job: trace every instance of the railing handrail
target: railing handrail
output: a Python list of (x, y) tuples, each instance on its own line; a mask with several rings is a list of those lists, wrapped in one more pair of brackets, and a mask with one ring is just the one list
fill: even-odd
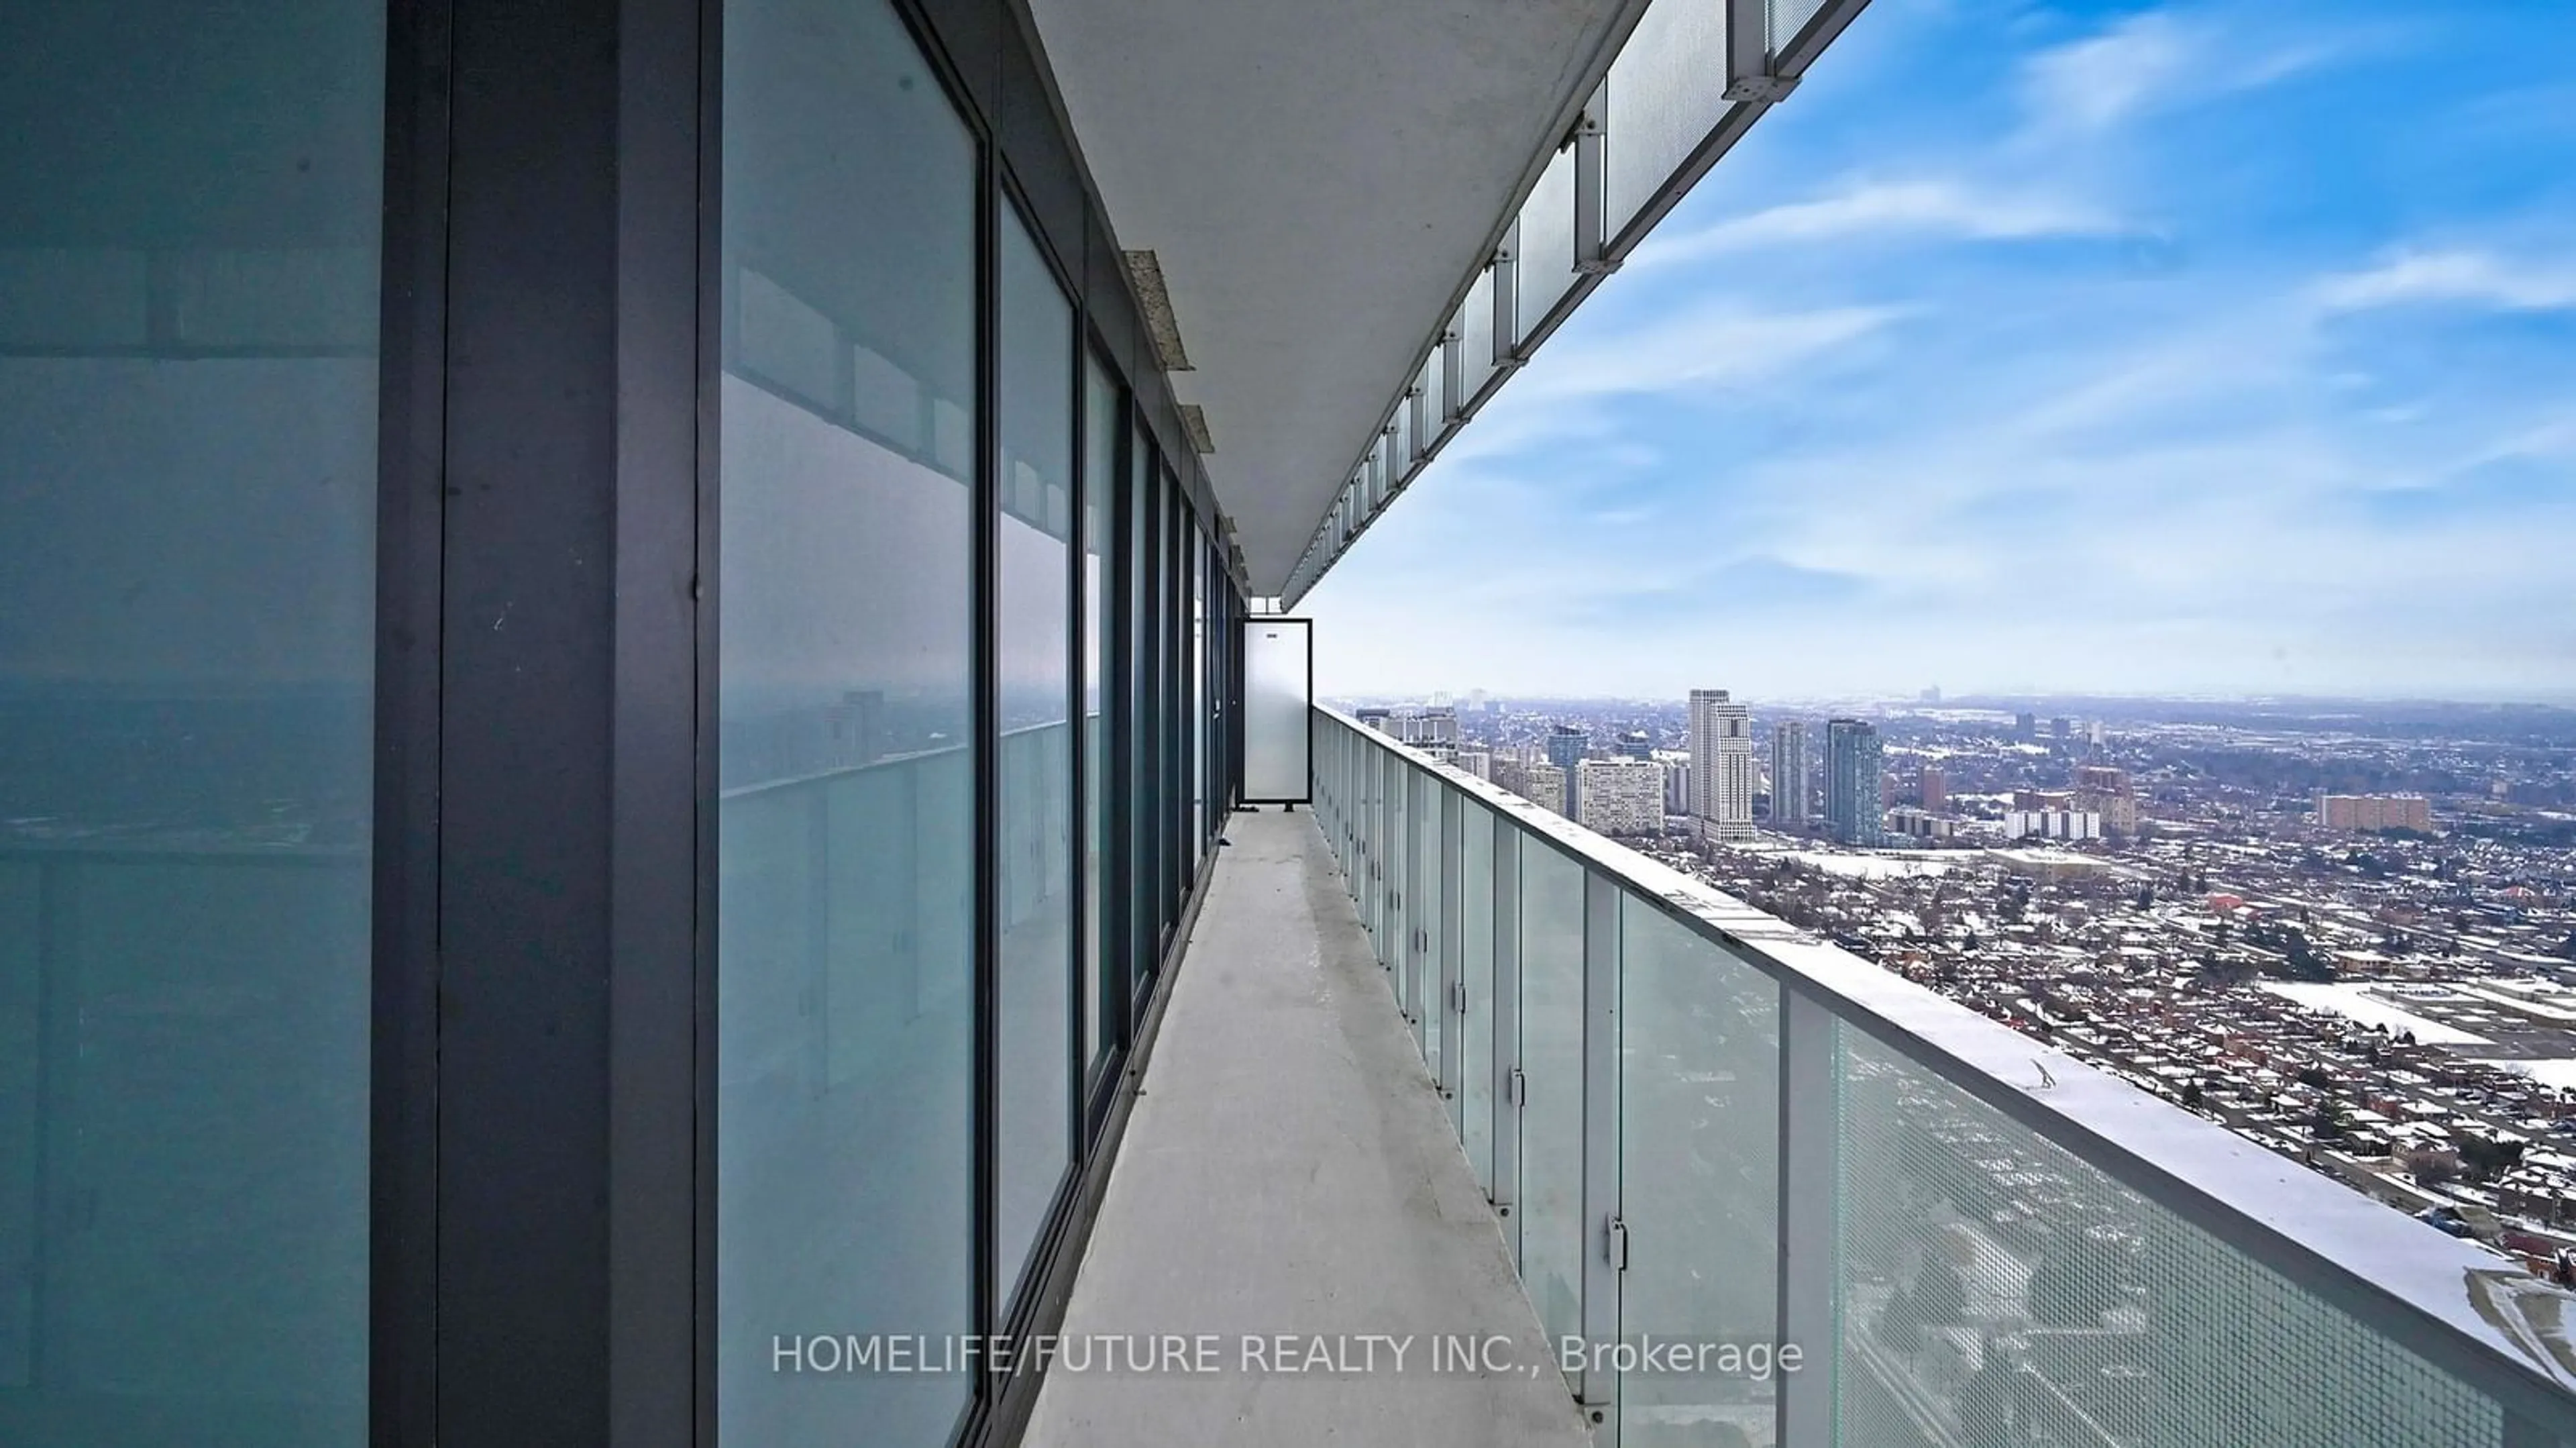
[[(2487, 1253), (2288, 1160), (2228, 1129), (1817, 937), (1779, 918), (1319, 703), (1314, 711), (1482, 804), (1503, 821), (1600, 872), (1683, 927), (1828, 1010), (1833, 1016), (2147, 1198), (2518, 1411), (2545, 1423), (2576, 1413), (2576, 1298)], [(2528, 1308), (2541, 1296), (2561, 1300), (2554, 1325), (2536, 1320)]]

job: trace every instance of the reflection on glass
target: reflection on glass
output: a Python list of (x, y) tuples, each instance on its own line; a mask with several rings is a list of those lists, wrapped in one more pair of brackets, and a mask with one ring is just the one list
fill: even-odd
[(1130, 998), (1136, 995), (1154, 971), (1162, 919), (1154, 883), (1159, 877), (1158, 836), (1153, 826), (1159, 806), (1157, 741), (1161, 738), (1162, 725), (1156, 648), (1155, 525), (1159, 495), (1147, 434), (1139, 427), (1130, 455), (1129, 565), (1124, 583), (1131, 664), (1125, 686), (1130, 692), (1132, 725), (1123, 744), (1128, 752), (1130, 776), (1126, 890), (1131, 918), (1129, 972)]
[(1208, 689), (1208, 580), (1207, 553), (1194, 526), (1185, 530), (1190, 588), (1189, 686), (1190, 690), (1191, 745), (1188, 784), (1191, 803), (1191, 833), (1187, 843), (1191, 859), (1195, 862), (1209, 837), (1206, 789), (1208, 762), (1208, 725), (1211, 712)]
[(1072, 646), (1069, 589), (1073, 528), (1073, 310), (1017, 214), (1004, 215), (1000, 263), (1000, 507), (995, 615), (1000, 723), (996, 909), (998, 938), (996, 1292), (1006, 1304), (1070, 1161), (1072, 1050), (1072, 740), (1068, 722)]
[(1521, 1063), (1527, 1081), (1522, 1123), (1520, 1200), (1523, 1280), (1551, 1340), (1581, 1333), (1584, 877), (1580, 865), (1533, 838), (1522, 841), (1521, 948), (1522, 952)]
[(1165, 502), (1161, 559), (1164, 567), (1159, 601), (1167, 731), (1163, 744), (1162, 864), (1163, 918), (1176, 921), (1196, 853), (1186, 847), (1191, 791), (1187, 779), (1191, 699), (1188, 693), (1186, 610), (1188, 606), (1187, 553), (1183, 543), (1191, 525), (1178, 481), (1167, 468), (1162, 478)]
[(1836, 1415), (1845, 1439), (1899, 1447), (1956, 1443), (2284, 1444), (2328, 1448), (2504, 1448), (2509, 1442), (2497, 1403), (2398, 1344), (2381, 1325), (2352, 1318), (2250, 1256), (1876, 1042), (1841, 1027), (1839, 1049)]
[(1109, 635), (1107, 578), (1118, 474), (1119, 432), (1124, 413), (1116, 376), (1095, 352), (1087, 356), (1083, 520), (1083, 673), (1085, 840), (1083, 884), (1086, 928), (1083, 976), (1086, 1070), (1116, 1043), (1118, 991), (1107, 977), (1117, 956), (1103, 878), (1111, 844), (1109, 732), (1104, 704), (1104, 641)]
[[(1621, 902), (1620, 1043), (1620, 1211), (1635, 1239), (1657, 1243), (1654, 1272), (1630, 1272), (1621, 1282), (1620, 1336), (1757, 1345), (1775, 1342), (1778, 1316), (1779, 985), (1631, 897)], [(1774, 1379), (1736, 1372), (1624, 1374), (1619, 1396), (1624, 1442), (1649, 1441), (1687, 1424), (1710, 1436), (1731, 1423), (1749, 1444), (1774, 1441)]]
[(1448, 788), (1426, 773), (1418, 773), (1413, 822), (1414, 832), (1416, 916), (1419, 939), (1413, 955), (1411, 988), (1416, 998), (1416, 1039), (1434, 1080), (1445, 1080), (1442, 1064), (1442, 1024), (1448, 1008), (1440, 990), (1445, 928), (1441, 874), (1442, 812)]
[(967, 1378), (876, 1374), (820, 1378), (772, 1371), (772, 1337), (805, 1333), (964, 1333), (971, 1327), (973, 1000), (972, 742), (969, 684), (976, 163), (971, 137), (883, 0), (727, 0), (724, 170), (718, 999), (718, 1416), (722, 1440), (755, 1448), (846, 1443), (858, 1421), (872, 1443), (942, 1443), (967, 1402)]
[(1382, 781), (1380, 890), (1384, 902), (1379, 945), (1379, 961), (1391, 974), (1400, 1009), (1411, 1012), (1415, 1004), (1405, 997), (1406, 965), (1412, 928), (1411, 901), (1407, 898), (1410, 833), (1407, 828), (1413, 782), (1410, 769), (1390, 749), (1376, 752)]
[(100, 0), (0, 6), (0, 1441), (36, 1448), (175, 1442), (358, 1444), (367, 1429), (371, 747), (384, 6), (329, 0), (197, 9)]

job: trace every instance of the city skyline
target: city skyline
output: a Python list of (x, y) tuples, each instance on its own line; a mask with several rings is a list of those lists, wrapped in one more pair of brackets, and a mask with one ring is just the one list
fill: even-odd
[[(2431, 17), (2392, 5), (2062, 7), (1888, 0), (1603, 289), (1313, 594), (1320, 688), (1358, 693), (1446, 672), (1508, 692), (1675, 696), (1714, 673), (1755, 697), (1906, 693), (1936, 679), (1957, 692), (2576, 700), (2576, 625), (2557, 604), (2553, 540), (2576, 526), (2576, 416), (2554, 381), (2576, 357), (2576, 202), (2551, 180), (2576, 93), (2550, 73), (2576, 17), (2522, 5)], [(2437, 42), (2477, 80), (2392, 108), (2421, 52)]]

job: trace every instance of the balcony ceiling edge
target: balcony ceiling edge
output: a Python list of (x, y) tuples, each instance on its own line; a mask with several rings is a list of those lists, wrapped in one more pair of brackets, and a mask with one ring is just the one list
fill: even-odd
[(1480, 6), (1433, 0), (1027, 0), (1028, 15), (1121, 248), (1155, 253), (1190, 371), (1168, 374), (1176, 397), (1205, 411), (1208, 477), (1237, 528), (1253, 592), (1280, 593), (1362, 451), (1642, 12), (1647, 0), (1542, 0)]

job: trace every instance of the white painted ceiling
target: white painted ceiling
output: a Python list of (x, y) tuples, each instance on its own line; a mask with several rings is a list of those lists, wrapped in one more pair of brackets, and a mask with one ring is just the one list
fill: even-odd
[(1334, 496), (1518, 201), (1645, 0), (1028, 0), (1070, 121), (1121, 247), (1157, 252), (1192, 370), (1171, 376), (1177, 397), (1204, 407), (1215, 451), (1204, 462), (1226, 512), (1236, 521), (1254, 594), (1278, 593)]

